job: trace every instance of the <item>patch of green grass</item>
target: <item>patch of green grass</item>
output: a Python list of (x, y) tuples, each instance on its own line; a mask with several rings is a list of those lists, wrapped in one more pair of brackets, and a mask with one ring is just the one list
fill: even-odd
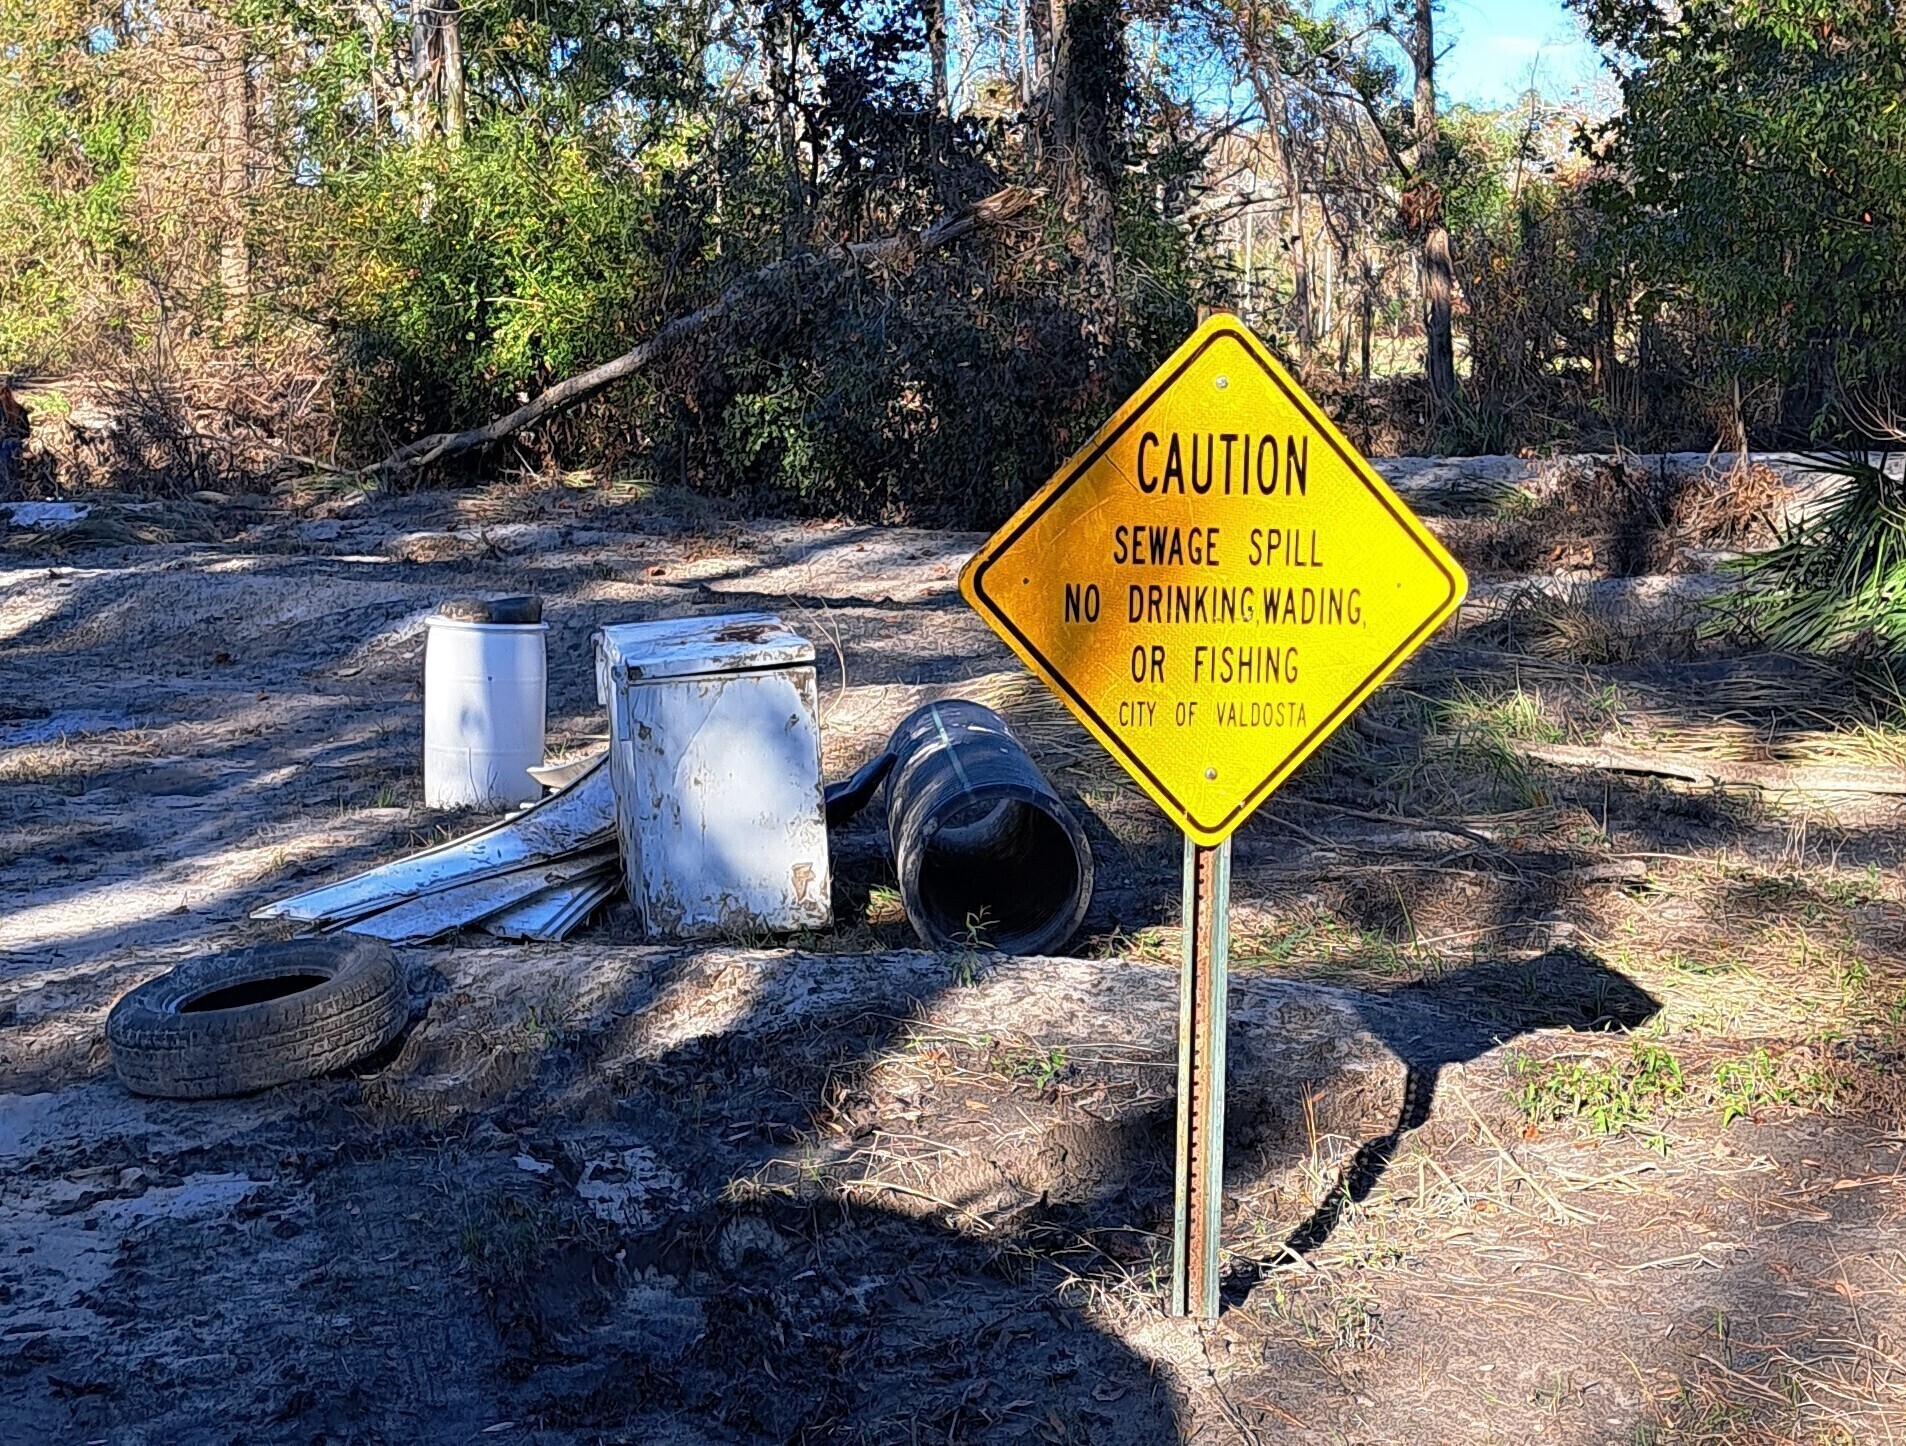
[(1505, 693), (1487, 692), (1460, 683), (1453, 694), (1436, 702), (1430, 719), (1435, 730), (1458, 741), (1481, 745), (1498, 745), (1511, 741), (1560, 742), (1567, 736), (1561, 728), (1546, 717), (1540, 692), (1517, 687)]
[[(1095, 957), (1124, 958), (1151, 963), (1172, 963), (1178, 961), (1182, 950), (1178, 930), (1152, 925), (1129, 934), (1119, 929), (1094, 941), (1089, 952)], [(1233, 944), (1233, 958), (1237, 958), (1235, 934)]]
[(984, 1036), (978, 1042), (988, 1055), (991, 1068), (1010, 1082), (1029, 1081), (1042, 1090), (1061, 1081), (1069, 1071), (1067, 1052), (1061, 1047), (1043, 1049)]
[(1539, 497), (1526, 486), (1507, 486), (1488, 494), (1485, 498), (1479, 515), (1505, 521), (1538, 517), (1551, 505), (1547, 499)]
[(1264, 928), (1233, 932), (1231, 944), (1231, 957), (1236, 961), (1279, 965), (1289, 963), (1310, 945), (1329, 945), (1325, 935), (1331, 931), (1319, 922), (1304, 920), (1284, 928)]
[(1861, 906), (1886, 901), (1888, 896), (1884, 878), (1877, 864), (1870, 861), (1862, 872), (1855, 873), (1836, 870), (1829, 874), (1821, 891), (1830, 902), (1845, 907)]
[(1856, 955), (1841, 955), (1834, 960), (1831, 966), (1831, 978), (1846, 1004), (1854, 1004), (1864, 993), (1871, 973), (1866, 961)]
[(1335, 956), (1348, 967), (1391, 977), (1413, 976), (1420, 971), (1420, 961), (1401, 944), (1376, 930), (1361, 930), (1355, 932), (1351, 946)]
[(1043, 1089), (1058, 1082), (1066, 1074), (1068, 1067), (1066, 1051), (1062, 1048), (1055, 1048), (1034, 1059), (1032, 1076), (1036, 1085)]
[(561, 1046), (565, 1038), (565, 1031), (551, 1016), (553, 1011), (532, 1005), (526, 1013), (521, 1028), (527, 1049), (537, 1053), (547, 1053)]
[(1737, 957), (1725, 953), (1697, 955), (1686, 950), (1677, 950), (1660, 960), (1662, 967), (1684, 974), (1700, 977), (1718, 977), (1735, 972), (1739, 965)]
[(1288, 1285), (1274, 1277), (1252, 1297), (1253, 1309), (1290, 1326), (1312, 1350), (1365, 1352), (1381, 1344), (1383, 1324), (1379, 1300), (1354, 1287), (1341, 1293), (1327, 1285)]
[(523, 1284), (544, 1251), (545, 1230), (535, 1207), (515, 1197), (498, 1194), (467, 1207), (459, 1224), (457, 1246), (480, 1290), (492, 1292), (499, 1287)]
[(1800, 1050), (1776, 1060), (1765, 1048), (1758, 1048), (1744, 1058), (1716, 1063), (1713, 1072), (1713, 1090), (1723, 1126), (1771, 1108), (1830, 1109), (1839, 1094), (1839, 1083), (1830, 1070), (1824, 1067), (1810, 1050)]
[(1565, 730), (1547, 716), (1540, 693), (1518, 687), (1505, 692), (1488, 692), (1458, 684), (1453, 693), (1430, 704), (1428, 741), (1434, 745), (1445, 771), (1474, 771), (1493, 797), (1490, 802), (1520, 809), (1546, 804), (1548, 797), (1530, 763), (1516, 745), (1525, 742), (1558, 742), (1566, 737)]
[(988, 933), (997, 926), (989, 908), (983, 905), (978, 911), (968, 913), (964, 922), (963, 941), (969, 949), (980, 949), (988, 946)]
[(1644, 1125), (1685, 1097), (1687, 1087), (1682, 1068), (1674, 1053), (1659, 1045), (1635, 1042), (1628, 1053), (1605, 1063), (1595, 1060), (1564, 1060), (1541, 1063), (1522, 1057), (1514, 1066), (1521, 1081), (1516, 1098), (1526, 1118), (1534, 1125), (1579, 1119), (1597, 1134), (1612, 1134)]
[(1615, 682), (1605, 682), (1583, 702), (1584, 723), (1593, 731), (1601, 732), (1617, 726), (1629, 710), (1629, 703)]
[(64, 392), (51, 389), (43, 389), (34, 392), (22, 401), (32, 418), (43, 419), (71, 416), (73, 404)]
[(1419, 977), (1439, 967), (1438, 958), (1415, 943), (1416, 935), (1407, 907), (1399, 897), (1400, 931), (1408, 931), (1409, 941), (1402, 941), (1379, 929), (1354, 928), (1325, 913), (1311, 913), (1290, 922), (1266, 921), (1241, 927), (1234, 922), (1229, 955), (1234, 968), (1266, 967), (1304, 976), (1350, 979), (1378, 977), (1384, 980)]
[(1705, 1077), (1690, 1078), (1674, 1054), (1660, 1045), (1634, 1041), (1628, 1054), (1607, 1060), (1516, 1061), (1517, 1100), (1526, 1118), (1535, 1125), (1577, 1120), (1597, 1135), (1641, 1131), (1665, 1115), (1701, 1105), (1717, 1109), (1722, 1127), (1771, 1109), (1811, 1110), (1832, 1108), (1844, 1088), (1831, 1063), (1806, 1046), (1777, 1057), (1763, 1046), (1740, 1058), (1719, 1061)]

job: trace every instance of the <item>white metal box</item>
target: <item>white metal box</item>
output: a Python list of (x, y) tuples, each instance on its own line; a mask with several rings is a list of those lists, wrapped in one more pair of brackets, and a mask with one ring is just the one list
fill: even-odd
[(608, 711), (618, 832), (630, 895), (651, 938), (693, 938), (822, 927), (832, 918), (813, 646), (770, 614), (737, 614), (605, 627), (596, 634), (597, 695)]

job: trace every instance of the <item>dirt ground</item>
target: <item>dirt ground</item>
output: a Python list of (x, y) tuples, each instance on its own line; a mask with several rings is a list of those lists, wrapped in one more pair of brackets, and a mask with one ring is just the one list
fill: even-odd
[[(1896, 776), (1906, 755), (1895, 699), (1851, 668), (1733, 650), (1705, 620), (1715, 555), (1753, 542), (1755, 521), (1691, 490), (1590, 479), (1505, 492), (1483, 462), (1415, 472), (1416, 496), (1476, 577), (1466, 614), (1237, 837), (1223, 1318), (1209, 1328), (1168, 1319), (1179, 842), (1152, 808), (1021, 673), (955, 592), (973, 535), (749, 521), (643, 489), (540, 484), (374, 497), (343, 488), (113, 511), (66, 535), (0, 533), (0, 1441), (129, 1443), (622, 1442), (1884, 1442), (1906, 1439), (1906, 964), (1899, 798), (1846, 788), (1848, 770)], [(818, 644), (829, 776), (844, 775), (921, 699), (968, 695), (1002, 708), (1078, 810), (1094, 846), (1100, 884), (1073, 959), (918, 952), (898, 907), (878, 806), (834, 837), (836, 927), (810, 936), (689, 948), (644, 945), (621, 904), (560, 946), (505, 946), (474, 936), (406, 950), (413, 1020), (401, 1042), (346, 1075), (242, 1100), (186, 1105), (133, 1098), (111, 1076), (102, 1020), (120, 994), (189, 953), (260, 936), (251, 908), (473, 825), (420, 805), (422, 619), (447, 597), (512, 590), (547, 600), (553, 752), (600, 737), (588, 647), (603, 622), (748, 609), (781, 612)], [(1787, 767), (1800, 782), (1776, 792), (1545, 763), (1534, 753), (1565, 744)]]

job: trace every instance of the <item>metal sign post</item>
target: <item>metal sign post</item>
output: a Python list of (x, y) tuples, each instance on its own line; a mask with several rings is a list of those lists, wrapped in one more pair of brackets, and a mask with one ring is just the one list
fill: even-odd
[(1235, 316), (1211, 315), (974, 556), (961, 575), (961, 594), (1186, 835), (1172, 1313), (1212, 1319), (1219, 1310), (1230, 836), (1460, 605), (1467, 583), (1458, 564), (1252, 332)]
[(1184, 854), (1184, 943), (1180, 998), (1176, 1178), (1171, 1315), (1215, 1319), (1219, 1310), (1219, 1250), (1223, 1176), (1228, 955), (1228, 915), (1231, 848), (1229, 839), (1215, 846), (1200, 845), (1187, 836)]

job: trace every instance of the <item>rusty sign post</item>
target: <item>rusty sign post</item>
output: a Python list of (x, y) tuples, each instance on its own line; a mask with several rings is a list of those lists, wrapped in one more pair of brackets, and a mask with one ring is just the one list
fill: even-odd
[(1232, 315), (1210, 317), (966, 565), (961, 594), (1186, 834), (1173, 1312), (1211, 1318), (1219, 1311), (1230, 835), (1460, 605), (1467, 583), (1458, 565), (1253, 334)]
[(1219, 1246), (1222, 1199), (1226, 1024), (1228, 993), (1228, 915), (1231, 848), (1229, 840), (1211, 847), (1187, 838), (1184, 845), (1183, 948), (1180, 993), (1176, 1171), (1171, 1314), (1214, 1319), (1219, 1309)]

